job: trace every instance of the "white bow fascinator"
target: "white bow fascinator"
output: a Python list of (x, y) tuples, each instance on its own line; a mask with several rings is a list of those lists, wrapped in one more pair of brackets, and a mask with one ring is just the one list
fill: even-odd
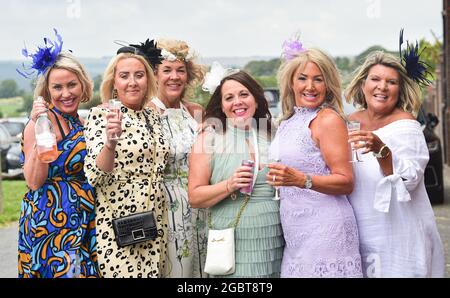
[(210, 70), (205, 76), (204, 83), (202, 86), (202, 90), (206, 91), (212, 94), (214, 93), (216, 89), (220, 84), (223, 79), (228, 76), (236, 73), (240, 71), (239, 69), (225, 68), (218, 62), (214, 61), (211, 66)]

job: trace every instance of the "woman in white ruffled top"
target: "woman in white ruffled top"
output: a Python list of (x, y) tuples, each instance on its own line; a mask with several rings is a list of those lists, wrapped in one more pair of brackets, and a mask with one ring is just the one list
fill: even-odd
[(434, 215), (424, 184), (424, 172), (429, 159), (428, 149), (420, 125), (415, 119), (420, 106), (420, 91), (419, 86), (396, 57), (382, 52), (373, 52), (356, 72), (356, 76), (347, 88), (346, 97), (348, 101), (352, 100), (354, 105), (363, 109), (350, 115), (349, 120), (360, 121), (361, 131), (349, 133), (349, 141), (357, 151), (362, 161), (353, 163), (355, 182), (354, 191), (348, 198), (353, 207), (358, 224), (363, 271), (364, 277), (444, 277), (444, 256), (442, 243), (436, 225)]
[(161, 64), (157, 65), (155, 72), (158, 86), (157, 97), (152, 99), (150, 105), (160, 113), (163, 132), (170, 145), (169, 159), (164, 174), (164, 184), (167, 196), (169, 219), (168, 250), (165, 277), (204, 277), (203, 268), (206, 255), (206, 226), (204, 210), (190, 208), (187, 192), (188, 162), (188, 154), (196, 138), (198, 127), (196, 119), (200, 120), (204, 109), (199, 105), (185, 100), (191, 96), (195, 87), (202, 82), (204, 75), (203, 67), (195, 62), (195, 56), (186, 42), (178, 40), (166, 39), (159, 39), (156, 46), (161, 49), (161, 54), (164, 59)]

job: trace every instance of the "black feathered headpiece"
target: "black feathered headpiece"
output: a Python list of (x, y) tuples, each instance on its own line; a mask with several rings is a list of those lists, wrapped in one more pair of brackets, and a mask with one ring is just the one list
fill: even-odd
[[(161, 64), (163, 59), (164, 59), (161, 55), (161, 49), (156, 48), (156, 41), (147, 39), (145, 42), (138, 44), (129, 44), (128, 46), (124, 46), (117, 51), (117, 54), (124, 53), (131, 53), (143, 56), (155, 70), (157, 64)], [(122, 42), (116, 41), (117, 44), (122, 45)]]
[(403, 37), (403, 28), (400, 32), (399, 43), (399, 51), (401, 63), (407, 71), (407, 75), (413, 80), (420, 85), (425, 86), (430, 85), (431, 81), (427, 79), (427, 75), (431, 75), (428, 70), (429, 66), (426, 62), (420, 60), (420, 56), (423, 51), (419, 52), (419, 46), (417, 40), (415, 46), (410, 45), (407, 40), (407, 48), (402, 51)]

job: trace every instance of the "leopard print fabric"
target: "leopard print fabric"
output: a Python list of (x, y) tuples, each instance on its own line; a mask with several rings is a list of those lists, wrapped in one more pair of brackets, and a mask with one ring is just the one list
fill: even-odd
[[(167, 141), (163, 138), (159, 117), (156, 112), (148, 108), (141, 111), (135, 111), (122, 106), (122, 135), (123, 139), (118, 141), (115, 153), (115, 167), (111, 173), (102, 172), (96, 165), (96, 159), (104, 145), (106, 138), (106, 117), (107, 109), (99, 107), (92, 108), (87, 119), (85, 135), (88, 152), (85, 163), (85, 171), (90, 184), (96, 188), (96, 218), (98, 247), (97, 247), (99, 270), (103, 277), (160, 277), (165, 265), (165, 257), (167, 245), (168, 222), (166, 201), (162, 181), (162, 174), (168, 159), (169, 150)], [(117, 246), (112, 225), (112, 219), (149, 210), (153, 211), (158, 229), (158, 237), (153, 241), (148, 241), (121, 248)]]

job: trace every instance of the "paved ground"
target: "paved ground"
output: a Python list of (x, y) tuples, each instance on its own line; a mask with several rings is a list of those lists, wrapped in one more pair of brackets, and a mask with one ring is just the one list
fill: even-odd
[(0, 278), (4, 278), (17, 277), (17, 246), (18, 224), (16, 223), (4, 228), (0, 228)]
[[(17, 224), (12, 224), (8, 227), (0, 229), (0, 278), (13, 278), (17, 276), (17, 233), (18, 229)], [(445, 248), (446, 256), (446, 277), (450, 278), (450, 167), (444, 167), (444, 175), (445, 179), (444, 183), (445, 187), (445, 204), (436, 206), (433, 207), (441, 237)]]
[(450, 278), (450, 167), (444, 167), (444, 175), (445, 197), (445, 201), (443, 205), (437, 205), (433, 207), (438, 227), (445, 251), (446, 263), (446, 273), (445, 277)]

